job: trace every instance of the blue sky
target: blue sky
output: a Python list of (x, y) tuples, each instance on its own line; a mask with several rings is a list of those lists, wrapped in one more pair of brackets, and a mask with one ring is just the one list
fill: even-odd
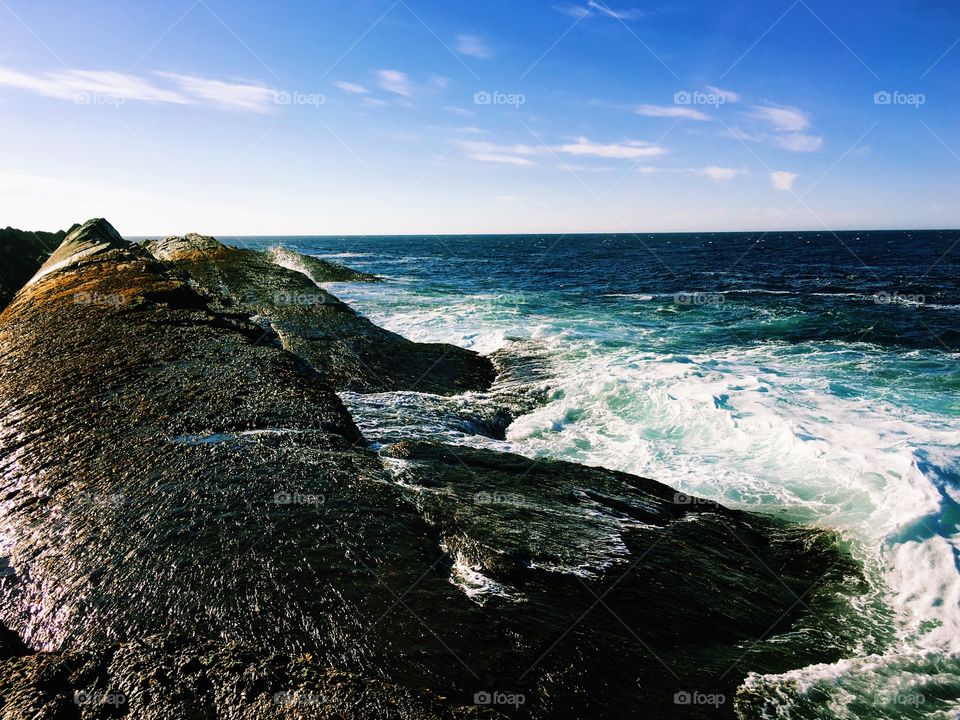
[(960, 133), (955, 110), (960, 64), (960, 9), (949, 3), (785, 1), (750, 2), (550, 0), (370, 0), (265, 2), (201, 0), (149, 4), (108, 1), (0, 0), (0, 225), (52, 230), (95, 215), (110, 218), (122, 233), (307, 234), (525, 232), (624, 232), (931, 227), (960, 227)]

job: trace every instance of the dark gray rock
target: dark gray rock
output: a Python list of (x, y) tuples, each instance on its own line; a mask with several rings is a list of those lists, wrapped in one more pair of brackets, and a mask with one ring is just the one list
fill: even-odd
[(143, 720), (168, 720), (172, 718), (215, 718), (225, 720), (341, 720), (348, 717), (366, 720), (479, 720), (503, 716), (483, 707), (454, 707), (434, 693), (395, 686), (360, 675), (325, 668), (309, 653), (295, 657), (259, 652), (235, 644), (168, 636), (145, 638), (137, 642), (89, 651), (39, 653), (0, 664), (0, 717), (41, 720), (69, 717), (100, 720), (126, 716)]
[[(412, 390), (447, 395), (489, 388), (496, 374), (492, 362), (471, 351), (450, 345), (416, 343), (378, 327), (318, 286), (317, 282), (372, 279), (339, 266), (286, 251), (266, 253), (223, 246), (213, 238), (192, 235), (145, 243), (145, 247), (177, 274), (214, 301), (214, 307), (225, 312), (253, 313), (266, 330), (278, 337), (282, 346), (310, 363), (333, 388), (362, 391)], [(303, 267), (303, 272), (278, 264), (278, 260)]]
[(35, 273), (64, 239), (67, 231), (60, 231), (55, 233), (45, 232), (32, 232), (17, 230), (9, 227), (0, 230), (0, 312), (6, 306), (15, 294)]

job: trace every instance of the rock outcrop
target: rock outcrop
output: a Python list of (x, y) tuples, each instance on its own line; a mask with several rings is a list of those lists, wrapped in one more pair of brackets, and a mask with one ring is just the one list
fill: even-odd
[(6, 306), (14, 295), (39, 268), (60, 244), (66, 235), (66, 230), (54, 233), (46, 232), (29, 232), (8, 228), (0, 229), (0, 311)]
[[(413, 386), (450, 393), (489, 377), (476, 357), (416, 344), (376, 328), (301, 274), (275, 265), (266, 254), (235, 250), (198, 236), (137, 247), (99, 219), (77, 229), (0, 316), (0, 524), (3, 528), (0, 621), (19, 637), (0, 666), (0, 717), (407, 718), (610, 718), (731, 716), (733, 692), (747, 671), (771, 672), (838, 658), (856, 640), (856, 628), (836, 625), (836, 609), (862, 578), (832, 536), (683, 496), (654, 481), (597, 468), (430, 443), (398, 443), (379, 453), (370, 448), (333, 388), (409, 387), (416, 372), (439, 376)], [(675, 701), (688, 691), (726, 696), (719, 708)], [(311, 293), (325, 302), (287, 307), (273, 293)]]
[(146, 248), (181, 277), (213, 300), (213, 307), (224, 312), (242, 312), (254, 316), (268, 334), (277, 338), (283, 347), (309, 362), (334, 389), (369, 391), (411, 390), (439, 394), (455, 394), (488, 388), (496, 375), (491, 361), (472, 352), (452, 345), (415, 343), (371, 323), (316, 284), (322, 282), (369, 281), (375, 278), (314, 258), (287, 251), (262, 252), (227, 247), (210, 237), (190, 235), (145, 243)]

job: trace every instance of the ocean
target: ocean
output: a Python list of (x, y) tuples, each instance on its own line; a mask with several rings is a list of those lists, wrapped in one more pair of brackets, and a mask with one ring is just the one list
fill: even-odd
[[(685, 493), (838, 531), (867, 570), (871, 589), (849, 611), (876, 618), (876, 631), (865, 635), (861, 654), (835, 664), (802, 668), (783, 676), (747, 677), (743, 682), (769, 697), (770, 717), (814, 718), (960, 717), (960, 231), (874, 231), (541, 236), (221, 237), (228, 244), (258, 248), (283, 246), (382, 276), (384, 284), (331, 284), (328, 289), (376, 323), (416, 341), (452, 343), (484, 353), (524, 358), (533, 371), (512, 377), (512, 390), (525, 383), (539, 398), (516, 415), (500, 438), (473, 432), (457, 409), (416, 393), (342, 394), (368, 440), (381, 444), (409, 437), (424, 437), (600, 466), (654, 478)], [(454, 405), (496, 403), (495, 395), (457, 400)]]

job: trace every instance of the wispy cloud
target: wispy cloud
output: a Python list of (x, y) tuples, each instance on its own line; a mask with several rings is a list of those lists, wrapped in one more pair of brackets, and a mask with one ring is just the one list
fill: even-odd
[(537, 148), (525, 145), (503, 145), (489, 142), (475, 141), (464, 141), (460, 143), (469, 158), (477, 161), (524, 166), (532, 165), (533, 161), (528, 157), (537, 154)]
[(404, 97), (409, 97), (413, 95), (414, 89), (413, 83), (409, 78), (406, 73), (396, 70), (388, 69), (375, 70), (379, 86), (386, 91)]
[(184, 75), (172, 73), (156, 73), (160, 76), (170, 80), (189, 96), (213, 105), (256, 112), (266, 112), (275, 104), (278, 94), (276, 90), (262, 85), (239, 83), (232, 83), (190, 75)]
[(798, 132), (808, 129), (811, 123), (808, 114), (796, 107), (780, 107), (765, 105), (767, 106), (753, 106), (751, 115), (772, 125), (775, 130), (782, 132)]
[(786, 192), (791, 191), (794, 183), (798, 176), (797, 174), (786, 171), (776, 171), (770, 173), (769, 177), (774, 190)]
[(190, 99), (182, 94), (173, 90), (160, 88), (142, 77), (109, 71), (92, 71), (73, 69), (52, 72), (28, 73), (6, 68), (0, 68), (0, 85), (25, 89), (49, 97), (66, 100), (82, 101), (85, 95), (98, 94), (126, 100), (137, 101), (190, 104)]
[(585, 137), (579, 137), (576, 143), (563, 144), (552, 149), (556, 151), (576, 156), (588, 156), (605, 158), (628, 159), (633, 159), (645, 157), (656, 157), (667, 152), (665, 148), (641, 141), (628, 141), (622, 144), (600, 144), (592, 142)]
[(620, 9), (614, 9), (603, 0), (589, 0), (585, 5), (577, 5), (569, 4), (557, 6), (552, 6), (554, 10), (573, 18), (580, 19), (592, 16), (604, 16), (624, 21), (631, 20), (636, 20), (651, 14), (638, 8)]
[(752, 107), (746, 116), (767, 126), (766, 130), (750, 132), (737, 128), (730, 128), (730, 135), (738, 139), (768, 143), (794, 153), (807, 153), (819, 151), (823, 145), (823, 137), (806, 132), (812, 125), (809, 115), (799, 108), (788, 106), (761, 105)]
[(802, 133), (792, 133), (774, 137), (774, 143), (782, 148), (792, 152), (801, 153), (815, 152), (820, 150), (823, 145), (823, 138), (819, 136)]
[(155, 72), (152, 78), (126, 73), (72, 69), (44, 72), (24, 72), (7, 68), (0, 68), (0, 86), (14, 87), (34, 92), (43, 96), (85, 104), (119, 104), (125, 102), (144, 102), (189, 105), (203, 105), (254, 112), (269, 112), (276, 104), (277, 90), (266, 85), (242, 82), (231, 82), (191, 75), (163, 72)]
[(724, 102), (734, 103), (739, 102), (740, 98), (739, 94), (733, 91), (724, 89), (710, 85), (705, 86), (714, 94), (724, 98)]
[(346, 81), (338, 81), (333, 84), (341, 90), (349, 94), (366, 94), (369, 92), (367, 88), (358, 84)]
[(626, 141), (622, 143), (596, 143), (585, 137), (580, 137), (574, 142), (550, 146), (533, 146), (520, 144), (504, 145), (494, 143), (469, 141), (461, 143), (468, 156), (476, 160), (524, 165), (532, 164), (531, 157), (549, 155), (568, 155), (576, 157), (591, 157), (609, 159), (633, 159), (657, 157), (668, 152), (664, 147), (642, 141)]
[(645, 104), (636, 107), (636, 113), (641, 115), (653, 117), (683, 118), (701, 121), (707, 121), (711, 119), (709, 115), (693, 108), (677, 106), (662, 106)]
[(694, 170), (695, 173), (709, 178), (713, 180), (724, 181), (732, 179), (741, 174), (743, 171), (733, 168), (717, 166), (709, 166)]
[(515, 165), (516, 166), (528, 166), (533, 164), (531, 160), (518, 156), (499, 153), (493, 153), (476, 152), (472, 153), (468, 153), (468, 157), (476, 161)]
[(484, 41), (480, 38), (476, 36), (467, 34), (457, 35), (455, 46), (456, 51), (461, 54), (479, 59), (488, 59), (492, 57), (493, 53)]

